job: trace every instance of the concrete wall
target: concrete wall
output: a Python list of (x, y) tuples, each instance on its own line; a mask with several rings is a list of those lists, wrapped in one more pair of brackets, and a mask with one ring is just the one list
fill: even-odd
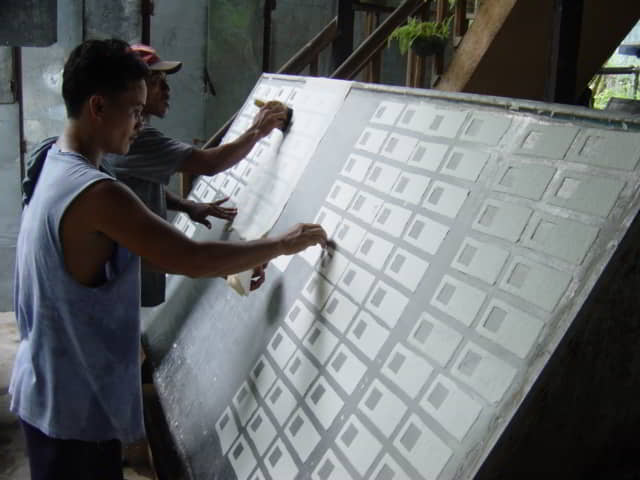
[(12, 276), (14, 267), (15, 251), (20, 216), (19, 161), (18, 104), (14, 102), (13, 94), (11, 90), (11, 82), (13, 74), (11, 49), (3, 46), (0, 50), (0, 146), (0, 201), (0, 312), (12, 310)]

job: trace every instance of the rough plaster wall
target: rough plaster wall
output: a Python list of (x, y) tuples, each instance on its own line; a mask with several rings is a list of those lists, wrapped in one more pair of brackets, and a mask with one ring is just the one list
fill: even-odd
[[(208, 139), (209, 133), (205, 128), (205, 104), (210, 96), (205, 89), (203, 80), (206, 62), (207, 20), (207, 0), (191, 0), (186, 4), (169, 0), (155, 0), (155, 14), (151, 18), (151, 44), (163, 59), (183, 61), (183, 65), (180, 71), (169, 77), (171, 92), (170, 110), (164, 119), (153, 119), (152, 124), (167, 135), (188, 143), (197, 143)], [(178, 176), (173, 176), (171, 188), (177, 192)]]
[(209, 137), (237, 111), (260, 75), (262, 64), (263, 1), (247, 0), (209, 0), (208, 28), (207, 67), (216, 90), (216, 97), (208, 97), (206, 127)]
[(141, 36), (142, 21), (141, 12), (141, 0), (84, 0), (84, 9), (85, 13), (83, 26), (85, 39), (98, 38), (105, 38), (116, 37), (131, 43), (139, 43)]
[(83, 37), (82, 16), (82, 6), (79, 2), (71, 0), (58, 0), (58, 41), (49, 47), (43, 48), (24, 48), (22, 52), (23, 70), (23, 90), (24, 130), (28, 152), (38, 142), (49, 136), (58, 135), (63, 129), (66, 116), (61, 96), (62, 71), (65, 58), (75, 45), (81, 42)]
[(43, 46), (50, 45), (56, 41), (56, 26), (55, 22), (56, 0), (1, 0), (0, 5), (0, 45), (9, 46)]
[(14, 265), (16, 243), (20, 213), (19, 166), (18, 105), (13, 103), (13, 94), (10, 87), (13, 74), (11, 48), (0, 47), (0, 146), (0, 186), (0, 243), (0, 312), (12, 310), (11, 304), (12, 294), (12, 277)]

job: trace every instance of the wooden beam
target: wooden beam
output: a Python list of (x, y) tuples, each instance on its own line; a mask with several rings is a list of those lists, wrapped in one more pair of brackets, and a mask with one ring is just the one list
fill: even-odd
[(338, 36), (333, 43), (332, 52), (332, 65), (335, 70), (353, 51), (354, 33), (354, 17), (353, 0), (338, 0)]
[(344, 79), (351, 80), (361, 71), (376, 53), (385, 46), (387, 39), (394, 29), (404, 23), (409, 16), (413, 14), (424, 5), (424, 0), (405, 0), (362, 44), (332, 73), (331, 78)]
[(554, 0), (553, 11), (553, 32), (549, 55), (550, 63), (545, 89), (545, 100), (551, 102), (574, 104), (581, 92), (576, 91), (577, 66), (584, 6), (584, 0)]

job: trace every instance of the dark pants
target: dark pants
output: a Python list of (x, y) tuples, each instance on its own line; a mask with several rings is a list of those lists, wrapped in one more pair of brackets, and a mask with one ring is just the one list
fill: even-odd
[(26, 440), (32, 480), (122, 480), (121, 442), (115, 439), (101, 442), (88, 442), (76, 440), (64, 440), (50, 437), (28, 423), (21, 421)]

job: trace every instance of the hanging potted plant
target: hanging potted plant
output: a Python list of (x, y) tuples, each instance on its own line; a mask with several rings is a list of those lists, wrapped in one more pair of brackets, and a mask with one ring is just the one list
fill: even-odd
[(399, 48), (401, 54), (405, 55), (410, 47), (418, 56), (423, 57), (440, 53), (443, 51), (449, 36), (449, 32), (452, 16), (441, 22), (436, 22), (432, 21), (420, 22), (414, 18), (409, 18), (406, 25), (396, 28), (389, 37), (389, 45), (393, 40), (397, 40)]

